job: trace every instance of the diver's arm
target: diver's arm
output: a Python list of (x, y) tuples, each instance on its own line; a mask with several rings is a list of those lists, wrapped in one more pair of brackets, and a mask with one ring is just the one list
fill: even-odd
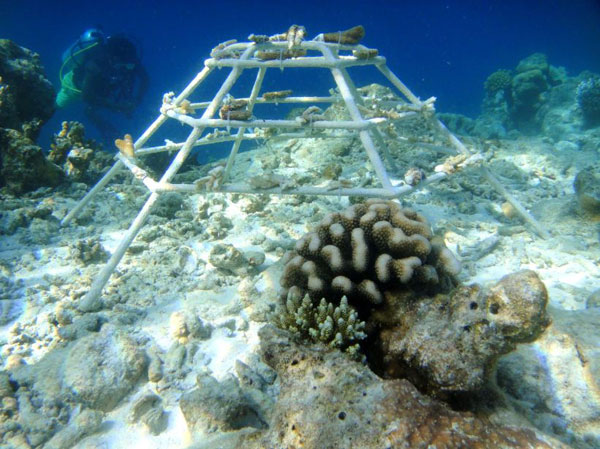
[(139, 89), (136, 96), (135, 101), (136, 106), (140, 104), (145, 94), (148, 89), (149, 81), (149, 77), (147, 72), (145, 68), (138, 62), (136, 70), (136, 76), (138, 77), (140, 84)]
[(81, 89), (84, 102), (90, 105), (104, 107), (112, 109), (114, 105), (106, 91), (107, 87), (105, 76), (100, 67), (95, 62), (91, 62), (86, 65)]

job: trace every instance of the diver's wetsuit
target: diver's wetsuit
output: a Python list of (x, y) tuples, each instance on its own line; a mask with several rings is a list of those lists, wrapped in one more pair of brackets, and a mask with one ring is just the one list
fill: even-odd
[(148, 78), (146, 71), (138, 60), (126, 63), (119, 61), (118, 57), (111, 55), (110, 50), (106, 45), (100, 45), (91, 49), (84, 61), (73, 69), (73, 83), (81, 92), (82, 98), (87, 105), (104, 107), (111, 110), (122, 112), (129, 115), (141, 101), (147, 88)]

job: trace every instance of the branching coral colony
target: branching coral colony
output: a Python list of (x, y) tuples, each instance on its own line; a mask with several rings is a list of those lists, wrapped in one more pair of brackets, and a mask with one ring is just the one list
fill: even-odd
[[(205, 60), (204, 67), (180, 94), (169, 93), (164, 95), (159, 117), (133, 142), (126, 138), (119, 141), (115, 164), (63, 220), (63, 224), (70, 222), (96, 193), (106, 185), (120, 169), (126, 166), (152, 193), (107, 263), (80, 304), (83, 310), (97, 307), (101, 291), (127, 249), (143, 225), (154, 204), (163, 192), (176, 191), (192, 193), (211, 192), (241, 193), (363, 196), (392, 199), (410, 192), (421, 185), (441, 180), (456, 170), (468, 166), (481, 166), (482, 157), (465, 147), (434, 115), (434, 98), (423, 101), (413, 94), (387, 66), (386, 61), (378, 52), (359, 43), (365, 34), (362, 25), (345, 31), (320, 34), (312, 40), (306, 40), (307, 33), (305, 27), (293, 25), (286, 32), (272, 36), (251, 35), (247, 42), (227, 41), (214, 48), (209, 59)], [(230, 182), (229, 176), (241, 143), (279, 131), (282, 138), (291, 130), (309, 138), (317, 130), (325, 138), (346, 134), (358, 136), (381, 187), (349, 187), (341, 181), (336, 189), (304, 185), (291, 188), (287, 186), (259, 189), (247, 184)], [(370, 66), (378, 69), (405, 99), (394, 101), (393, 120), (419, 115), (444, 137), (461, 158), (460, 165), (440, 163), (435, 172), (414, 185), (393, 183), (380, 156), (380, 150), (387, 165), (394, 168), (395, 163), (384, 141), (380, 127), (392, 120), (390, 112), (364, 119), (364, 101), (351, 80), (348, 69), (357, 66)], [(282, 70), (289, 67), (309, 69), (329, 69), (339, 93), (330, 96), (295, 97), (284, 87), (280, 94), (260, 94), (263, 81), (269, 69)], [(211, 182), (198, 182), (190, 184), (176, 184), (170, 183), (194, 147), (225, 142), (233, 142), (226, 165)], [(254, 115), (255, 106), (267, 103), (288, 103), (308, 106), (308, 110), (297, 120), (261, 119)], [(170, 119), (190, 126), (191, 132), (185, 141), (150, 147), (144, 146), (156, 131)], [(192, 102), (189, 98), (214, 70), (223, 68), (230, 69), (228, 76), (210, 101)], [(177, 154), (160, 179), (156, 180), (138, 164), (140, 159), (150, 154), (177, 150)], [(228, 93), (245, 70), (256, 70), (256, 78), (248, 98), (233, 99)], [(351, 120), (327, 120), (314, 104), (343, 102)], [(482, 168), (484, 174), (536, 231), (544, 236), (545, 232), (501, 186), (486, 169)], [(195, 111), (204, 111), (198, 117)]]

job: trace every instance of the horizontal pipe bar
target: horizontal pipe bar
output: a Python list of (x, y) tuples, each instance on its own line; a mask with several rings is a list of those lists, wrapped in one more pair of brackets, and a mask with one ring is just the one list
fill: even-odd
[(394, 197), (406, 193), (413, 188), (409, 186), (404, 186), (396, 188), (392, 191), (381, 188), (333, 188), (329, 189), (325, 188), (308, 186), (289, 189), (279, 187), (267, 189), (256, 189), (246, 185), (238, 184), (232, 184), (213, 189), (205, 190), (199, 189), (193, 184), (159, 184), (156, 191), (175, 191), (193, 193), (235, 193), (256, 194), (279, 195), (305, 195), (328, 196), (363, 196), (386, 197)]
[[(273, 103), (277, 104), (284, 103), (333, 103), (339, 100), (339, 98), (335, 96), (323, 97), (316, 96), (314, 97), (306, 96), (308, 97), (294, 97), (291, 96), (278, 99), (265, 99), (262, 97), (257, 97), (255, 101), (256, 104), (269, 104)], [(190, 106), (191, 109), (201, 109), (206, 108), (209, 104), (209, 102), (199, 102), (195, 103), (191, 103)], [(246, 97), (247, 98), (236, 98), (236, 100), (242, 100), (247, 101), (250, 99)]]
[[(317, 135), (308, 133), (289, 133), (275, 134), (269, 137), (270, 140), (280, 140), (294, 138), (346, 138), (356, 136), (356, 130), (347, 130), (349, 133), (341, 134), (321, 134)], [(136, 156), (142, 156), (169, 151), (177, 151), (185, 144), (182, 142), (181, 143), (165, 144), (166, 145), (142, 148), (136, 151)], [(203, 146), (220, 143), (234, 141), (238, 137), (233, 135), (229, 135), (227, 136), (206, 138), (206, 136), (197, 140), (193, 146)], [(257, 140), (265, 138), (261, 135), (256, 133), (245, 133), (242, 138), (245, 140)]]
[[(165, 145), (143, 148), (136, 151), (136, 156), (141, 156), (168, 151), (175, 151), (180, 149), (185, 143), (174, 143)], [(214, 137), (208, 137), (206, 136), (196, 141), (192, 146), (202, 146), (226, 142), (234, 141), (237, 136), (227, 135), (228, 136)], [(255, 133), (246, 133), (242, 136), (244, 140), (255, 140), (263, 137)]]
[(262, 128), (303, 128), (328, 129), (344, 129), (363, 130), (387, 121), (385, 118), (375, 118), (356, 121), (338, 121), (318, 120), (311, 123), (305, 123), (294, 120), (234, 120), (212, 119), (193, 118), (183, 114), (179, 114), (173, 110), (169, 110), (165, 113), (170, 117), (180, 121), (193, 127), (249, 128), (257, 127)]
[(368, 59), (361, 59), (351, 56), (340, 56), (333, 61), (327, 59), (318, 55), (313, 57), (301, 57), (286, 59), (260, 60), (259, 59), (241, 60), (233, 58), (216, 59), (210, 58), (204, 61), (205, 66), (211, 68), (236, 67), (245, 69), (250, 68), (258, 68), (262, 67), (277, 68), (340, 68), (345, 67), (386, 64), (385, 58), (379, 56)]
[(439, 172), (427, 177), (416, 186), (404, 185), (393, 187), (389, 189), (379, 188), (347, 188), (303, 186), (289, 189), (279, 187), (267, 189), (257, 189), (244, 184), (230, 184), (207, 190), (199, 189), (196, 184), (183, 184), (159, 183), (156, 187), (156, 192), (167, 191), (176, 191), (196, 194), (199, 193), (235, 193), (256, 194), (279, 195), (307, 195), (330, 196), (373, 196), (385, 198), (392, 198), (409, 193), (414, 190), (444, 179), (448, 176), (446, 173)]

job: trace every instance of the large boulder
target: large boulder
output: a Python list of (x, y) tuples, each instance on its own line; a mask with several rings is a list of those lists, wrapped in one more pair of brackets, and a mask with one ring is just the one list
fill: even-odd
[(7, 39), (0, 39), (0, 128), (20, 129), (23, 124), (37, 119), (42, 122), (48, 121), (54, 111), (55, 91), (51, 83), (46, 77), (39, 55), (28, 49), (22, 47)]
[(41, 125), (50, 118), (54, 111), (55, 90), (45, 75), (43, 67), (37, 54), (6, 39), (0, 39), (0, 186), (5, 186), (12, 192), (18, 194), (36, 189), (42, 186), (55, 186), (61, 181), (63, 174), (57, 166), (46, 160), (41, 149), (34, 143)]
[[(549, 440), (531, 430), (498, 426), (470, 413), (453, 411), (443, 404), (423, 395), (407, 380), (384, 380), (374, 374), (363, 364), (352, 361), (339, 351), (333, 351), (320, 344), (309, 347), (296, 344), (287, 332), (267, 326), (260, 331), (262, 356), (267, 364), (277, 371), (281, 388), (277, 402), (274, 407), (268, 429), (239, 435), (237, 441), (222, 441), (209, 447), (243, 447), (247, 448), (280, 447), (326, 448), (330, 447), (391, 448), (425, 448), (432, 447), (449, 449), (461, 447), (494, 448), (564, 448), (561, 443)], [(208, 447), (200, 445), (194, 448)]]
[(64, 178), (64, 174), (58, 166), (46, 159), (41, 148), (21, 132), (13, 129), (0, 128), (0, 186), (5, 186), (13, 193), (17, 194), (32, 191), (43, 186), (57, 186)]

